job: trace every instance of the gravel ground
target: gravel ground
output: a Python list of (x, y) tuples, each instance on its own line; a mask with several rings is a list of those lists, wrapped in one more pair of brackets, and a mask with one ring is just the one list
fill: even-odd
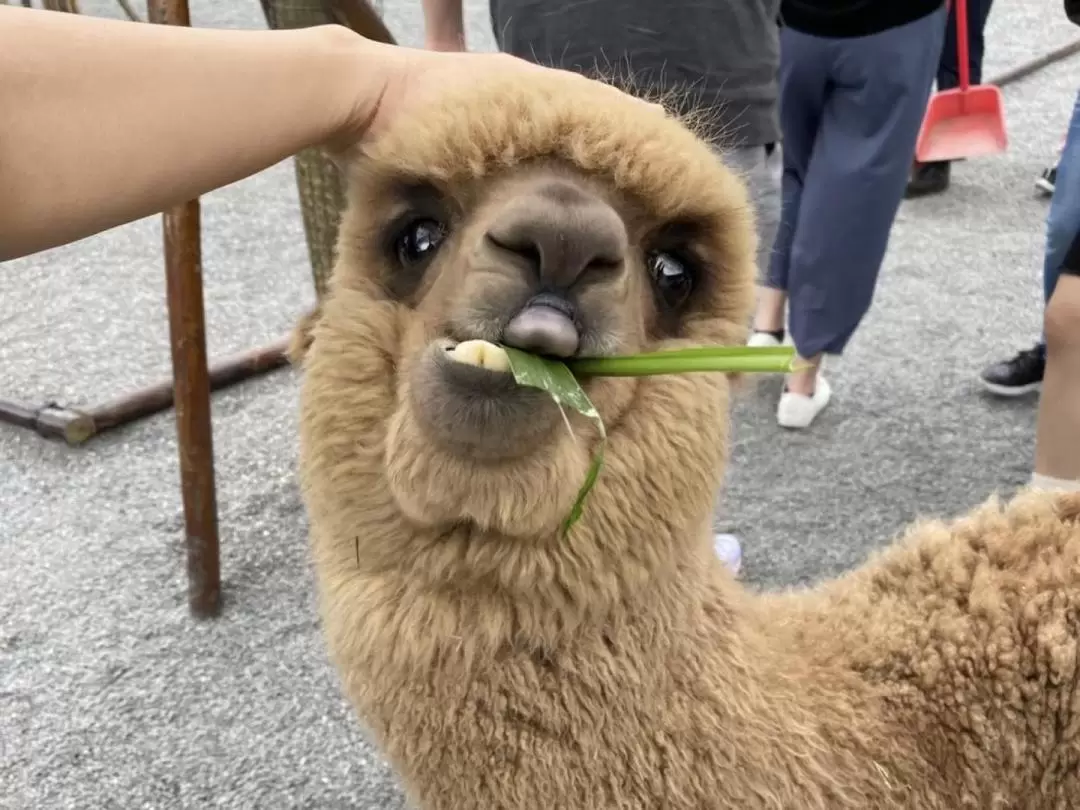
[[(216, 622), (196, 623), (187, 616), (173, 415), (166, 413), (73, 450), (23, 431), (0, 426), (0, 807), (39, 810), (59, 808), (402, 808), (394, 779), (364, 738), (340, 696), (318, 632), (305, 546), (305, 522), (294, 481), (296, 379), (284, 371), (215, 395), (214, 418), (225, 593), (224, 615)], [(918, 514), (955, 513), (1024, 482), (1030, 470), (1035, 400), (1001, 403), (981, 395), (974, 379), (981, 365), (1030, 342), (1040, 323), (1038, 272), (1046, 202), (1033, 194), (1032, 179), (1056, 153), (1075, 90), (1076, 60), (1047, 70), (1005, 92), (1012, 144), (1008, 155), (960, 164), (948, 195), (903, 205), (873, 312), (833, 376), (835, 403), (807, 435), (782, 434), (772, 421), (778, 382), (765, 382), (739, 404), (723, 525), (746, 538), (745, 578), (756, 587), (811, 581), (850, 567)], [(36, 404), (52, 399), (76, 405), (97, 402), (170, 373), (159, 223), (153, 218), (3, 267), (0, 273), (0, 397)], [(291, 165), (286, 163), (204, 198), (206, 292), (210, 351), (216, 356), (271, 340), (287, 329), (312, 298)], [(994, 9), (989, 28), (988, 76), (1077, 36), (1055, 3), (1016, 0)], [(203, 26), (262, 27), (255, 0), (192, 0), (193, 20)], [(419, 3), (385, 0), (385, 17), (403, 43), (420, 43)], [(468, 3), (473, 47), (491, 49), (486, 3)], [(88, 13), (114, 14), (109, 0), (83, 1)]]

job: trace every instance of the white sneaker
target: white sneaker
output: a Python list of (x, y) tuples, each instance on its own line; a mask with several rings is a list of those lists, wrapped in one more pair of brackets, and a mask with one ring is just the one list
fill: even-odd
[(831, 398), (831, 388), (825, 378), (819, 371), (816, 382), (813, 397), (786, 391), (781, 395), (777, 408), (777, 422), (781, 427), (793, 429), (803, 429), (809, 427), (819, 414), (827, 405)]
[(742, 554), (741, 543), (736, 535), (725, 533), (716, 533), (714, 537), (714, 550), (718, 557), (736, 578), (741, 568)]
[(782, 345), (781, 341), (771, 334), (767, 332), (754, 331), (751, 335), (747, 342), (747, 346), (752, 347), (778, 347)]

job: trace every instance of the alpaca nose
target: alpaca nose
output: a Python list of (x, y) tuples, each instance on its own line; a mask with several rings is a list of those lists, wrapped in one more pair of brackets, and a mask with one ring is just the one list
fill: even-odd
[(528, 262), (543, 289), (566, 290), (588, 271), (610, 271), (621, 267), (627, 248), (628, 238), (623, 220), (610, 205), (590, 192), (567, 181), (551, 181), (517, 197), (488, 230), (487, 237), (491, 244)]
[(523, 350), (554, 357), (571, 357), (577, 352), (580, 342), (579, 328), (573, 307), (561, 294), (587, 273), (610, 274), (622, 268), (628, 244), (625, 224), (611, 206), (594, 195), (568, 182), (552, 181), (519, 196), (488, 231), (487, 240), (498, 249), (528, 263), (539, 292), (506, 326), (502, 339), (506, 344)]

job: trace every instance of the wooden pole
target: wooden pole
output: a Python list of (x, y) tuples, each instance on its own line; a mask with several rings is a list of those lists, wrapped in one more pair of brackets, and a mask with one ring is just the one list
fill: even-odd
[[(167, 409), (174, 405), (175, 397), (175, 381), (164, 381), (90, 409), (85, 412), (92, 420), (95, 434), (114, 428)], [(266, 346), (237, 353), (221, 360), (209, 369), (209, 390), (215, 391), (288, 364), (285, 354), (289, 339), (284, 338)]]
[[(198, 618), (215, 617), (220, 611), (220, 560), (211, 421), (210, 386), (207, 357), (202, 280), (200, 202), (195, 199), (166, 210), (163, 216), (164, 245), (178, 443), (186, 538), (189, 609)], [(191, 26), (187, 0), (148, 0), (150, 23), (183, 26)]]
[[(96, 406), (75, 408), (49, 403), (36, 409), (21, 403), (0, 400), (0, 422), (30, 429), (47, 438), (60, 439), (71, 445), (79, 445), (104, 432), (170, 408), (175, 402), (174, 381), (169, 379), (124, 395)], [(289, 338), (285, 337), (271, 344), (227, 356), (211, 366), (209, 370), (210, 391), (215, 391), (284, 366), (288, 363), (286, 355)]]
[(45, 437), (62, 439), (70, 445), (79, 445), (95, 435), (97, 429), (91, 415), (80, 410), (64, 408), (58, 405), (51, 403), (37, 409), (15, 402), (0, 400), (0, 421), (11, 425), (30, 429)]

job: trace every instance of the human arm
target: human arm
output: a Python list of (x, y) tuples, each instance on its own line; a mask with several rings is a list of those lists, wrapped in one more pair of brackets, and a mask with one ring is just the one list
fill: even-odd
[(0, 6), (0, 155), (0, 261), (73, 240), (151, 214), (262, 170), (306, 147), (361, 129), (375, 115), (380, 99), (405, 51), (368, 41), (337, 25), (286, 31), (215, 30), (144, 24)]
[[(154, 213), (257, 173), (306, 148), (320, 146), (343, 157), (360, 141), (375, 136), (398, 117), (424, 109), (449, 87), (475, 85), (490, 77), (554, 70), (503, 53), (448, 53), (376, 43), (340, 25), (280, 30), (218, 30), (126, 22), (0, 5), (0, 261), (67, 243)], [(568, 82), (594, 81), (575, 73), (560, 71)]]
[(442, 51), (461, 51), (466, 49), (463, 4), (462, 0), (422, 0), (425, 34), (425, 46), (431, 50)]

